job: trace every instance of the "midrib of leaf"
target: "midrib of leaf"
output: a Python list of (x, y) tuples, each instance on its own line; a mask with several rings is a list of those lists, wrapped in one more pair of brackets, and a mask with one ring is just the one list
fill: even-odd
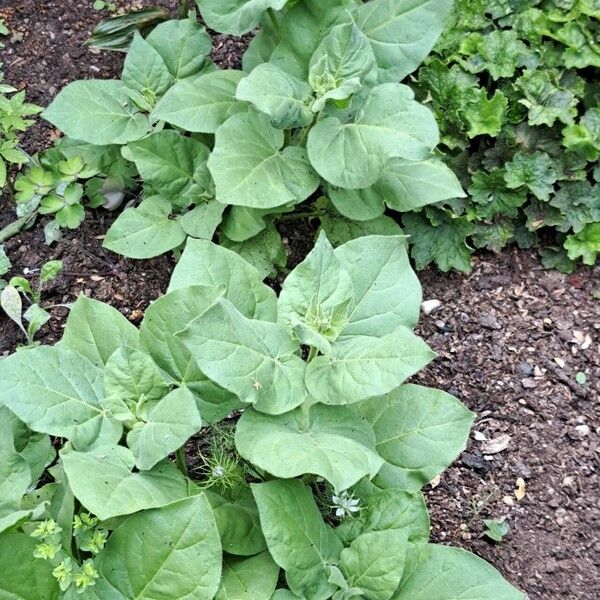
[[(391, 15), (390, 17), (373, 28), (362, 32), (370, 39), (372, 34), (379, 29), (385, 27), (391, 23), (395, 20), (403, 16), (409, 15), (410, 13), (419, 9), (426, 5), (431, 3), (431, 0), (427, 0), (427, 1), (421, 4), (413, 6), (413, 7), (407, 10), (403, 10), (401, 9)], [(365, 20), (368, 21), (373, 15), (376, 11), (378, 7), (374, 2), (370, 12)], [(378, 42), (380, 40), (375, 40)], [(389, 44), (389, 42), (385, 42)]]

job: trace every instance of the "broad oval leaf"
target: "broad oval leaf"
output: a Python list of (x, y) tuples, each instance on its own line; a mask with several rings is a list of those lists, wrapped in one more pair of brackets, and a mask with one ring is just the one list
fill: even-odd
[[(82, 355), (60, 346), (41, 346), (33, 349), (22, 350), (0, 361), (0, 404), (4, 404), (34, 431), (67, 438), (78, 448), (84, 448), (93, 443), (100, 434), (107, 420), (100, 403), (104, 396), (103, 372)], [(118, 440), (119, 432), (115, 430), (115, 435)]]
[(235, 70), (222, 70), (179, 81), (167, 92), (154, 109), (150, 116), (152, 122), (161, 120), (191, 132), (214, 133), (222, 123), (235, 114), (247, 111), (248, 107), (245, 103), (236, 100), (236, 89), (243, 76), (242, 72)]
[(102, 246), (121, 255), (136, 259), (145, 259), (154, 257), (169, 251), (181, 245), (187, 236), (178, 221), (170, 219), (172, 207), (169, 201), (159, 196), (154, 196), (144, 199), (138, 208), (126, 208), (109, 229)]
[(163, 130), (134, 143), (127, 145), (133, 160), (144, 182), (157, 194), (170, 201), (174, 207), (185, 208), (190, 204), (194, 204), (211, 195), (212, 181), (206, 165), (210, 152), (206, 146), (198, 141), (172, 130)]
[(318, 187), (320, 181), (309, 164), (305, 150), (298, 146), (290, 146), (281, 150), (284, 145), (284, 132), (272, 126), (267, 115), (248, 113), (235, 115), (218, 128), (216, 134), (215, 147), (208, 161), (209, 168), (215, 182), (217, 200), (225, 204), (245, 206), (256, 208), (271, 208), (291, 203), (296, 204), (308, 198)]
[(208, 55), (210, 54), (212, 45), (210, 37), (204, 28), (199, 25), (195, 16), (190, 15), (188, 19), (178, 20), (169, 20), (154, 27), (145, 40), (160, 54), (170, 73), (176, 79), (183, 79), (200, 73), (208, 63)]
[(269, 321), (275, 321), (277, 313), (277, 299), (274, 291), (263, 283), (263, 278), (255, 268), (233, 251), (206, 240), (188, 239), (185, 249), (172, 274), (168, 289), (168, 292), (193, 285), (225, 287), (224, 297), (231, 302), (244, 316)]
[(119, 80), (81, 80), (70, 83), (63, 89), (44, 112), (42, 116), (69, 137), (96, 145), (115, 144), (124, 144), (141, 138), (150, 130), (147, 118), (131, 106), (125, 87)]
[(5, 600), (57, 600), (61, 594), (58, 583), (52, 574), (53, 566), (50, 562), (33, 556), (37, 541), (24, 533), (5, 533), (0, 536), (0, 596)]
[(169, 597), (181, 600), (213, 600), (218, 588), (222, 569), (222, 555), (218, 531), (208, 502), (202, 494), (169, 505), (157, 510), (150, 510), (131, 516), (115, 530), (96, 562), (100, 578), (92, 590), (100, 600), (155, 600), (161, 597)]
[(453, 600), (457, 598), (475, 598), (479, 600), (525, 600), (526, 596), (503, 579), (499, 572), (484, 560), (462, 549), (433, 544), (413, 545), (409, 550), (403, 577), (398, 591), (393, 595), (392, 600)]
[(193, 209), (182, 215), (179, 221), (182, 228), (188, 235), (197, 238), (211, 240), (221, 222), (225, 208), (222, 204), (213, 199), (197, 205)]
[(239, 421), (236, 430), (236, 447), (241, 456), (258, 467), (277, 477), (287, 479), (309, 473), (323, 477), (331, 483), (336, 491), (346, 490), (365, 476), (374, 477), (384, 462), (374, 451), (375, 438), (372, 429), (351, 408), (315, 405), (306, 411), (301, 408), (278, 416), (265, 415), (251, 409), (246, 410)]
[(432, 159), (421, 161), (407, 161), (400, 159), (392, 159), (388, 163), (381, 178), (372, 186), (362, 189), (354, 190), (330, 187), (327, 194), (339, 212), (348, 218), (362, 220), (372, 219), (384, 213), (386, 205), (390, 208), (399, 212), (405, 212), (418, 209), (426, 205), (450, 199), (465, 197), (465, 194), (455, 174), (440, 160)]
[(223, 575), (220, 588), (214, 600), (270, 600), (277, 584), (280, 569), (267, 551), (249, 558), (240, 558), (225, 556), (223, 562)]
[(325, 404), (338, 405), (347, 404), (387, 393), (401, 385), (406, 379), (424, 367), (436, 356), (426, 343), (404, 326), (400, 326), (393, 332), (383, 337), (354, 336), (333, 343), (331, 354), (317, 356), (306, 367), (306, 384), (310, 395), (316, 400)]
[(252, 404), (259, 410), (268, 414), (280, 414), (291, 410), (302, 403), (307, 395), (304, 380), (305, 363), (298, 354), (299, 348), (285, 328), (279, 324), (249, 319), (225, 299), (221, 299), (176, 335), (184, 343), (204, 373), (213, 381), (235, 394), (243, 402)]
[(285, 6), (287, 0), (196, 0), (202, 16), (208, 27), (222, 33), (226, 33), (239, 36), (249, 32), (258, 25), (263, 14), (267, 9), (280, 10)]
[(222, 292), (219, 288), (206, 286), (191, 286), (172, 291), (152, 303), (146, 311), (140, 329), (140, 340), (142, 345), (165, 375), (174, 382), (189, 389), (195, 397), (199, 413), (205, 421), (212, 423), (225, 418), (238, 404), (236, 397), (229, 392), (217, 386), (206, 377), (184, 344), (175, 335), (215, 302)]
[(328, 117), (318, 122), (309, 133), (307, 147), (310, 162), (319, 174), (330, 183), (340, 187), (354, 189), (367, 187), (374, 184), (383, 174), (388, 161), (393, 158), (401, 158), (409, 160), (421, 160), (427, 158), (440, 139), (435, 119), (430, 110), (414, 100), (414, 94), (408, 86), (390, 83), (377, 86), (369, 94), (363, 107), (353, 122), (343, 123), (336, 117)]
[(148, 471), (134, 472), (135, 458), (130, 450), (122, 446), (99, 446), (88, 452), (62, 452), (61, 456), (63, 467), (74, 495), (85, 508), (101, 520), (106, 520), (117, 516), (131, 514), (141, 510), (163, 506), (188, 496), (188, 482), (171, 462), (165, 461)]
[(312, 90), (309, 85), (282, 70), (278, 67), (270, 63), (265, 63), (258, 66), (247, 76), (241, 80), (237, 88), (236, 97), (241, 100), (251, 103), (259, 110), (269, 116), (271, 124), (276, 128), (285, 129), (305, 127), (311, 124), (314, 116), (308, 105), (312, 97)]
[(391, 333), (399, 326), (413, 327), (418, 323), (422, 298), (421, 285), (409, 262), (404, 237), (387, 235), (379, 236), (374, 235), (353, 240), (336, 248), (335, 255), (345, 272), (349, 275), (353, 289), (353, 300), (348, 308), (347, 323), (340, 334), (342, 338), (359, 335), (374, 336), (381, 336)]
[(277, 480), (269, 482), (251, 485), (258, 507), (261, 524), (270, 553), (276, 563), (286, 571), (286, 579), (289, 587), (297, 596), (311, 600), (328, 600), (337, 588), (328, 582), (328, 567), (338, 562), (342, 548), (342, 544), (329, 526), (325, 524), (309, 488), (305, 487), (299, 480)]
[(395, 82), (403, 79), (417, 68), (432, 49), (437, 39), (444, 29), (445, 23), (453, 5), (452, 0), (405, 0), (401, 2), (397, 0), (373, 0), (360, 5), (354, 12), (357, 25), (369, 40), (373, 49), (379, 69), (378, 78), (380, 82)]
[(375, 480), (376, 485), (385, 488), (397, 488), (412, 491), (418, 490), (446, 468), (465, 447), (474, 416), (465, 406), (452, 396), (442, 391), (411, 384), (407, 384), (382, 397), (370, 399), (355, 406), (359, 413), (373, 425), (377, 440), (377, 451), (386, 461)]
[(123, 345), (134, 348), (138, 347), (138, 331), (132, 323), (116, 309), (105, 303), (80, 295), (71, 307), (62, 339), (58, 346), (65, 346), (70, 349), (85, 357), (98, 367), (103, 367), (114, 352)]

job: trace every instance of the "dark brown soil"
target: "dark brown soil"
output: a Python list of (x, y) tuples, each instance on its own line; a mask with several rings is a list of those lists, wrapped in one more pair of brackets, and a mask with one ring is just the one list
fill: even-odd
[[(425, 299), (439, 299), (442, 307), (422, 320), (420, 332), (440, 355), (437, 361), (418, 376), (417, 381), (445, 389), (461, 398), (478, 416), (467, 452), (426, 492), (432, 516), (432, 536), (435, 541), (462, 545), (487, 559), (534, 600), (572, 599), (595, 600), (600, 597), (600, 571), (598, 450), (600, 378), (600, 269), (581, 269), (571, 277), (544, 270), (532, 253), (508, 249), (504, 254), (478, 256), (472, 275), (441, 274), (431, 269), (421, 273)], [(91, 9), (92, 0), (0, 0), (0, 15), (5, 16), (14, 35), (3, 52), (7, 82), (27, 88), (30, 100), (46, 105), (64, 84), (77, 78), (118, 76), (123, 55), (111, 53), (93, 54), (81, 45), (103, 14)], [(89, 215), (80, 230), (69, 232), (61, 243), (49, 249), (43, 242), (42, 223), (8, 241), (7, 249), (14, 266), (13, 273), (34, 272), (48, 259), (61, 258), (65, 271), (46, 290), (43, 301), (48, 304), (72, 302), (80, 292), (113, 304), (134, 322), (138, 322), (146, 306), (165, 290), (174, 263), (168, 256), (138, 263), (101, 249), (102, 238), (113, 217), (101, 212)], [(293, 225), (282, 230), (290, 246), (292, 263), (297, 263), (310, 247), (310, 228)], [(242, 42), (219, 36), (215, 38), (215, 58), (223, 66), (238, 66)], [(506, 517), (511, 530), (501, 544), (493, 544), (482, 537), (482, 519)], [(20, 340), (18, 328), (0, 315), (0, 354), (12, 351)], [(58, 307), (40, 337), (45, 344), (58, 341), (67, 311)], [(31, 152), (47, 146), (55, 134), (47, 125), (39, 124), (25, 142)], [(0, 225), (15, 217), (6, 198), (0, 208)], [(506, 449), (494, 454), (491, 447), (508, 434)], [(515, 497), (519, 477), (525, 482), (525, 495), (520, 501)], [(574, 380), (577, 372), (585, 373), (587, 382), (583, 387)], [(174, 11), (175, 0), (154, 2)]]

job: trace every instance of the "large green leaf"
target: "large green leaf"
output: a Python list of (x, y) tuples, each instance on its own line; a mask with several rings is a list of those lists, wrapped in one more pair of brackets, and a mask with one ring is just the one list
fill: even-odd
[(148, 471), (134, 472), (135, 458), (133, 454), (127, 447), (112, 445), (114, 446), (101, 446), (87, 452), (78, 452), (70, 451), (61, 453), (62, 463), (71, 488), (75, 496), (85, 508), (102, 520), (151, 508), (160, 507), (188, 496), (188, 483), (172, 463), (165, 461)]
[(383, 215), (376, 218), (365, 221), (359, 221), (348, 219), (339, 214), (334, 208), (331, 207), (324, 215), (320, 216), (321, 229), (326, 233), (330, 241), (334, 246), (338, 246), (352, 240), (369, 235), (388, 235), (395, 236), (402, 235), (402, 230), (396, 221), (389, 216)]
[(212, 600), (218, 590), (221, 573), (221, 549), (217, 528), (208, 502), (204, 496), (198, 495), (155, 510), (146, 511), (128, 518), (112, 535), (96, 562), (100, 577), (93, 590), (101, 600), (155, 600), (168, 597), (180, 600)]
[(272, 126), (267, 115), (249, 113), (234, 115), (216, 131), (215, 147), (208, 161), (208, 165), (215, 182), (217, 200), (225, 204), (239, 205), (257, 208), (271, 208), (291, 203), (296, 204), (306, 199), (318, 188), (319, 180), (309, 164), (305, 150), (298, 146), (289, 146), (283, 149), (284, 143), (284, 132)]
[(245, 411), (238, 423), (236, 431), (236, 446), (240, 455), (251, 463), (277, 477), (287, 479), (309, 473), (323, 477), (329, 481), (336, 490), (344, 490), (358, 482), (363, 476), (374, 477), (384, 462), (374, 451), (375, 439), (372, 429), (351, 408), (316, 405), (305, 411), (301, 408), (278, 416), (266, 415), (251, 409)]
[(125, 209), (109, 229), (104, 240), (103, 247), (128, 257), (138, 259), (145, 259), (160, 255), (181, 245), (187, 237), (179, 222), (169, 218), (172, 208), (169, 201), (159, 196), (152, 196), (143, 200), (138, 207)]
[(72, 306), (67, 321), (63, 336), (59, 345), (63, 345), (85, 357), (97, 366), (103, 367), (115, 350), (124, 345), (134, 348), (138, 346), (138, 332), (135, 326), (131, 323), (117, 310), (109, 305), (81, 295)]
[(271, 63), (265, 63), (258, 66), (246, 77), (242, 79), (238, 86), (236, 96), (240, 100), (253, 104), (256, 108), (270, 117), (270, 121), (273, 126), (280, 129), (285, 129), (305, 127), (311, 124), (314, 116), (309, 106), (312, 95), (312, 89), (308, 84), (287, 73)]
[(383, 214), (386, 206), (400, 212), (415, 210), (425, 205), (466, 196), (455, 174), (440, 160), (432, 159), (421, 161), (407, 161), (400, 159), (391, 159), (386, 166), (382, 177), (372, 186), (357, 190), (329, 187), (329, 196), (336, 208), (345, 216), (352, 219), (369, 220)]
[(399, 589), (393, 596), (393, 600), (453, 600), (457, 599), (496, 600), (524, 600), (526, 596), (504, 580), (498, 571), (482, 559), (462, 549), (432, 544), (415, 545), (410, 548), (404, 573)]
[(211, 199), (196, 206), (191, 210), (180, 217), (180, 225), (187, 235), (197, 238), (211, 240), (222, 220), (225, 206), (213, 199)]
[(136, 466), (142, 470), (148, 470), (155, 466), (158, 462), (182, 447), (189, 438), (200, 430), (202, 423), (194, 395), (185, 386), (172, 391), (163, 398), (150, 412), (146, 422), (138, 422), (127, 435), (127, 443), (136, 458)]
[(270, 600), (277, 584), (279, 573), (279, 566), (273, 561), (267, 551), (249, 558), (240, 558), (225, 556), (223, 562), (223, 575), (220, 588), (214, 600)]
[(409, 542), (425, 542), (429, 539), (430, 523), (428, 513), (422, 493), (410, 493), (402, 490), (392, 489), (379, 490), (372, 493), (365, 498), (359, 489), (356, 496), (361, 500), (360, 511), (353, 518), (345, 519), (336, 529), (336, 533), (347, 546), (361, 534), (374, 531), (403, 530)]
[[(0, 361), (0, 404), (4, 404), (34, 431), (68, 438), (76, 448), (84, 448), (96, 440), (105, 426), (109, 425), (100, 403), (104, 396), (103, 372), (82, 355), (62, 347), (41, 346), (37, 348), (22, 350)], [(119, 432), (116, 428), (112, 437), (119, 438)]]
[(405, 380), (425, 366), (435, 357), (435, 353), (406, 327), (400, 326), (393, 332), (381, 338), (362, 336), (355, 336), (333, 343), (331, 354), (317, 356), (308, 365), (306, 371), (306, 383), (309, 393), (314, 399), (327, 404), (346, 404), (387, 393), (401, 385)]
[(132, 41), (124, 63), (122, 78), (123, 83), (128, 87), (140, 93), (153, 105), (157, 98), (161, 96), (169, 89), (173, 81), (170, 73), (161, 56), (154, 47), (147, 42), (137, 31)]
[(189, 19), (167, 21), (156, 26), (147, 37), (146, 41), (155, 48), (162, 58), (172, 76), (176, 79), (183, 79), (200, 73), (206, 66), (211, 49), (211, 39), (203, 27), (199, 25), (195, 16), (190, 15)]
[(307, 148), (311, 164), (321, 176), (333, 185), (353, 189), (367, 187), (374, 184), (384, 173), (388, 161), (393, 158), (401, 158), (414, 161), (427, 158), (439, 140), (439, 132), (433, 115), (429, 109), (414, 100), (414, 94), (409, 87), (399, 84), (387, 83), (372, 89), (363, 107), (353, 122), (344, 123), (332, 115), (320, 121), (309, 132)]
[(410, 265), (403, 236), (382, 235), (359, 238), (346, 243), (336, 249), (334, 254), (350, 277), (354, 292), (353, 301), (348, 308), (348, 322), (340, 334), (342, 338), (356, 335), (379, 336), (391, 333), (399, 326), (414, 327), (418, 321), (422, 299), (421, 285)]
[(197, 203), (203, 198), (210, 196), (211, 178), (206, 165), (210, 152), (206, 146), (198, 141), (172, 130), (163, 130), (135, 143), (129, 144), (128, 148), (145, 185), (149, 186), (153, 191), (171, 202), (174, 206), (183, 208), (192, 203)]
[(161, 120), (191, 132), (214, 133), (221, 124), (234, 114), (247, 111), (247, 105), (236, 100), (236, 88), (243, 76), (242, 71), (232, 70), (224, 70), (209, 73), (177, 82), (165, 95), (153, 110), (150, 116), (151, 120), (157, 121)]
[(280, 414), (293, 409), (304, 401), (306, 394), (304, 383), (305, 364), (298, 354), (298, 346), (284, 327), (279, 324), (249, 319), (239, 312), (231, 302), (222, 299), (198, 317), (185, 329), (177, 335), (184, 343), (204, 373), (213, 381), (237, 395), (242, 402), (251, 403), (259, 410), (271, 414)]
[(314, 113), (322, 110), (329, 99), (340, 101), (344, 100), (360, 89), (362, 83), (373, 71), (376, 65), (375, 58), (368, 40), (354, 23), (345, 23), (333, 27), (317, 48), (311, 59), (308, 81), (318, 96), (313, 106)]
[(167, 377), (192, 391), (196, 399), (198, 410), (202, 418), (209, 423), (219, 421), (229, 414), (237, 405), (237, 400), (234, 395), (218, 387), (206, 377), (192, 357), (190, 352), (175, 334), (183, 329), (200, 314), (212, 305), (221, 294), (223, 290), (207, 286), (192, 286), (174, 290), (152, 303), (146, 311), (140, 329), (140, 339), (144, 348)]
[(276, 563), (286, 571), (286, 580), (291, 590), (297, 595), (308, 600), (325, 600), (333, 594), (336, 588), (328, 582), (328, 566), (337, 563), (343, 546), (330, 527), (325, 524), (309, 489), (297, 480), (279, 480), (271, 482), (251, 485), (258, 506), (261, 524), (270, 553)]
[(198, 240), (188, 239), (185, 249), (172, 274), (168, 290), (171, 291), (192, 285), (221, 286), (225, 288), (224, 297), (234, 304), (239, 311), (246, 316), (268, 321), (275, 321), (277, 313), (277, 299), (274, 291), (263, 283), (263, 279), (257, 270), (234, 252), (207, 240)]
[(404, 568), (407, 551), (407, 533), (399, 528), (365, 533), (355, 539), (349, 547), (342, 550), (339, 567), (350, 586), (361, 590), (363, 597), (367, 600), (390, 600), (400, 583)]
[(377, 442), (377, 451), (386, 461), (375, 481), (378, 486), (398, 488), (413, 491), (418, 490), (446, 468), (465, 447), (474, 415), (454, 397), (439, 390), (408, 384), (393, 391), (386, 396), (371, 399), (357, 405), (357, 411), (374, 426)]
[(60, 592), (58, 583), (52, 574), (53, 567), (51, 563), (33, 556), (37, 541), (24, 533), (5, 533), (0, 536), (0, 597), (4, 600), (58, 600)]
[[(279, 321), (290, 327), (301, 324), (330, 340), (336, 339), (347, 321), (348, 305), (354, 300), (351, 276), (343, 269), (340, 261), (325, 234), (321, 234), (314, 247), (303, 262), (298, 265), (287, 277), (282, 287), (278, 303)], [(310, 340), (300, 336), (301, 342), (310, 344)]]
[(208, 27), (222, 33), (226, 33), (240, 36), (251, 31), (258, 25), (264, 12), (269, 9), (279, 10), (283, 8), (288, 0), (196, 0), (202, 16)]
[(68, 84), (58, 95), (44, 112), (42, 116), (69, 137), (96, 145), (115, 144), (124, 144), (141, 138), (148, 132), (149, 126), (147, 118), (131, 106), (125, 86), (118, 80), (80, 80)]
[(358, 26), (370, 41), (379, 67), (379, 82), (395, 82), (403, 79), (417, 68), (433, 47), (437, 39), (442, 32), (447, 18), (453, 5), (452, 0), (405, 0), (401, 2), (397, 0), (373, 0), (359, 6), (354, 13)]

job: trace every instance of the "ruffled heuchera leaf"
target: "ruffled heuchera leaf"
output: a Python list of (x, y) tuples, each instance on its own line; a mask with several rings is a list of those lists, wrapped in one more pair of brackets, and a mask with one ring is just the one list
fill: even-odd
[(238, 36), (248, 33), (258, 25), (263, 14), (268, 9), (281, 10), (288, 0), (196, 0), (202, 16), (208, 27), (222, 33), (227, 33)]
[(58, 600), (61, 594), (57, 580), (52, 575), (53, 566), (51, 562), (34, 557), (34, 551), (38, 541), (23, 533), (5, 533), (0, 536), (0, 588), (4, 597), (11, 600)]
[(377, 453), (387, 461), (375, 479), (376, 485), (383, 488), (396, 488), (411, 491), (417, 491), (447, 467), (465, 447), (474, 416), (462, 403), (445, 392), (407, 383), (384, 397), (374, 398), (358, 404), (357, 410), (374, 428), (377, 441)]
[(243, 402), (253, 404), (258, 410), (271, 414), (280, 414), (291, 410), (303, 402), (306, 395), (304, 380), (305, 363), (298, 354), (298, 346), (284, 327), (279, 324), (249, 319), (241, 313), (227, 300), (221, 299), (193, 321), (177, 336), (186, 346), (204, 373), (213, 381), (235, 394)]
[(126, 89), (121, 81), (105, 80), (81, 80), (70, 83), (62, 90), (44, 112), (42, 116), (69, 137), (96, 145), (123, 144), (142, 138), (149, 130), (148, 119), (131, 105)]
[(269, 116), (271, 124), (276, 128), (285, 129), (305, 127), (312, 123), (314, 116), (309, 106), (312, 95), (312, 89), (308, 84), (287, 73), (271, 63), (266, 63), (258, 66), (246, 77), (241, 80), (238, 86), (236, 95), (237, 99), (251, 103), (259, 110)]
[(223, 562), (223, 574), (220, 587), (214, 600), (270, 600), (277, 584), (280, 568), (273, 560), (267, 551), (249, 558), (240, 558), (225, 556)]
[(390, 83), (375, 87), (370, 93), (363, 107), (353, 122), (343, 123), (336, 117), (328, 117), (318, 122), (309, 133), (307, 147), (309, 159), (318, 173), (331, 184), (341, 187), (354, 189), (367, 187), (375, 183), (383, 174), (389, 158), (401, 158), (412, 160), (426, 159), (438, 142), (439, 134), (433, 115), (427, 108), (415, 101), (412, 89), (403, 85)]
[(380, 82), (393, 82), (400, 81), (417, 68), (430, 51), (442, 31), (452, 6), (452, 0), (408, 0), (401, 2), (394, 0), (373, 0), (360, 6), (353, 11), (357, 25), (369, 40), (373, 49), (379, 69), (378, 78)]
[(166, 593), (182, 600), (213, 600), (218, 588), (222, 569), (222, 555), (218, 532), (208, 501), (203, 495), (196, 495), (156, 510), (146, 511), (130, 517), (116, 529), (95, 562), (100, 577), (91, 590), (99, 600), (153, 600)]
[(131, 450), (122, 446), (100, 446), (86, 452), (62, 452), (61, 457), (63, 466), (73, 493), (85, 508), (101, 520), (105, 520), (116, 516), (132, 514), (138, 511), (165, 505), (188, 496), (188, 483), (172, 462), (166, 461), (147, 471), (134, 472), (135, 458)]
[(342, 544), (329, 526), (325, 524), (309, 488), (305, 487), (299, 480), (277, 480), (251, 486), (259, 511), (261, 524), (271, 556), (278, 565), (285, 570), (288, 587), (298, 596), (315, 600), (325, 600), (333, 594), (336, 587), (328, 582), (328, 566), (337, 563), (342, 549)]
[(237, 425), (236, 434), (236, 447), (241, 456), (253, 464), (277, 477), (287, 479), (309, 473), (323, 477), (331, 483), (336, 491), (344, 490), (358, 482), (363, 476), (374, 477), (384, 461), (373, 451), (375, 439), (372, 429), (350, 408), (316, 405), (305, 411), (300, 408), (278, 416), (266, 415), (251, 409), (245, 411)]
[(410, 547), (404, 572), (398, 591), (393, 595), (392, 600), (452, 600), (458, 598), (476, 598), (480, 600), (524, 600), (526, 596), (508, 583), (492, 566), (482, 559), (462, 549), (432, 544), (417, 544)]
[(583, 263), (591, 266), (595, 264), (597, 254), (600, 253), (600, 223), (589, 223), (583, 230), (576, 234), (568, 236), (563, 246), (567, 249), (568, 255), (571, 260), (575, 260), (582, 258)]
[(488, 172), (482, 171), (478, 171), (473, 174), (470, 186), (468, 190), (470, 196), (473, 202), (477, 204), (478, 215), (485, 219), (492, 219), (498, 214), (514, 217), (518, 216), (518, 210), (527, 200), (527, 194), (519, 190), (509, 189), (506, 184), (504, 177), (504, 170), (496, 168)]
[(181, 20), (170, 20), (156, 26), (146, 38), (147, 42), (156, 49), (162, 58), (173, 78), (182, 79), (196, 75), (206, 68), (212, 45), (210, 37), (203, 27), (199, 25), (195, 16), (190, 15), (190, 18)]
[(259, 208), (270, 208), (291, 203), (296, 204), (304, 200), (316, 190), (319, 182), (309, 163), (304, 149), (297, 146), (289, 146), (282, 150), (284, 143), (284, 132), (272, 126), (267, 115), (249, 113), (236, 115), (220, 126), (216, 133), (215, 147), (208, 161), (208, 165), (215, 182), (217, 200), (222, 203)]
[(408, 161), (395, 158), (388, 162), (380, 179), (370, 187), (354, 190), (332, 187), (328, 187), (328, 195), (339, 212), (350, 219), (369, 220), (376, 218), (384, 213), (386, 205), (393, 210), (404, 212), (414, 210), (426, 205), (454, 198), (465, 197), (465, 194), (454, 172), (440, 160), (432, 159), (421, 161)]
[(243, 76), (242, 72), (235, 70), (223, 70), (184, 79), (176, 83), (159, 102), (150, 115), (152, 121), (164, 121), (170, 124), (192, 132), (214, 133), (222, 123), (235, 114), (247, 111), (248, 107), (245, 103), (237, 101), (235, 96), (237, 86)]
[[(104, 397), (103, 372), (82, 355), (62, 347), (41, 346), (37, 348), (20, 351), (0, 361), (0, 403), (6, 406), (33, 430), (69, 439), (76, 448), (85, 448), (95, 441), (105, 427), (111, 428), (99, 401)], [(121, 435), (116, 427), (110, 436), (116, 441)]]
[(263, 282), (263, 278), (255, 268), (233, 251), (206, 240), (188, 240), (184, 251), (172, 274), (168, 289), (170, 291), (194, 285), (224, 287), (224, 298), (232, 302), (244, 316), (266, 321), (275, 321), (277, 313), (277, 299), (274, 291)]
[(538, 151), (531, 154), (522, 152), (518, 152), (510, 163), (507, 163), (505, 171), (505, 181), (509, 189), (515, 189), (525, 186), (539, 199), (547, 202), (553, 190), (553, 185), (557, 180), (557, 176), (552, 159), (544, 152)]

